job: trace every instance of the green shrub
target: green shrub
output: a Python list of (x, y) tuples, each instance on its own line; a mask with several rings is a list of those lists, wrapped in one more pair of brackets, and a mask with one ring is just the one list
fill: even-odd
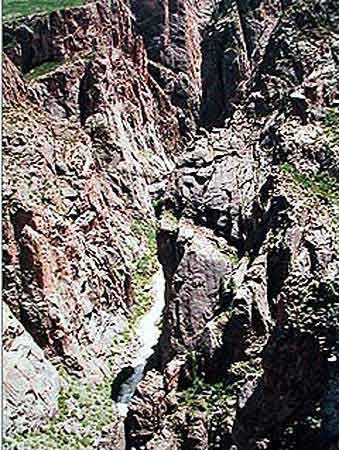
[(328, 174), (324, 172), (320, 172), (316, 175), (307, 175), (300, 172), (297, 168), (292, 165), (288, 163), (284, 163), (281, 167), (282, 171), (288, 174), (293, 178), (295, 182), (301, 185), (306, 189), (310, 191), (315, 195), (333, 201), (338, 202), (339, 198), (339, 183), (334, 179), (328, 176)]
[(25, 79), (26, 77), (27, 81), (32, 81), (38, 78), (51, 72), (61, 65), (64, 62), (56, 61), (52, 61), (50, 62), (46, 62), (36, 67), (26, 74)]
[(331, 144), (338, 144), (339, 142), (339, 108), (328, 108), (326, 113), (325, 120), (326, 132)]
[(198, 365), (196, 353), (194, 351), (188, 355), (188, 362), (191, 368), (191, 385), (178, 394), (179, 396), (179, 403), (191, 408), (193, 413), (195, 409), (198, 409), (206, 411), (208, 415), (212, 415), (219, 408), (230, 413), (230, 415), (236, 404), (236, 395), (232, 385), (228, 385), (223, 382), (209, 383), (202, 378), (198, 371)]
[[(18, 433), (13, 436), (4, 439), (4, 449), (9, 450), (14, 450), (18, 449), (27, 450), (71, 450), (91, 448), (105, 426), (111, 424), (116, 420), (113, 411), (113, 402), (111, 399), (111, 380), (109, 379), (103, 383), (98, 385), (94, 385), (80, 380), (74, 376), (69, 375), (61, 368), (60, 373), (67, 383), (67, 387), (62, 390), (59, 396), (58, 402), (59, 410), (58, 414), (52, 419), (39, 431), (20, 434)], [(72, 430), (65, 430), (66, 423), (72, 419), (76, 425), (76, 429)]]
[(134, 220), (131, 227), (131, 230), (136, 236), (144, 244), (145, 248), (141, 257), (135, 261), (132, 282), (134, 300), (134, 304), (132, 308), (129, 323), (131, 327), (129, 331), (130, 337), (133, 333), (133, 329), (141, 316), (145, 314), (150, 307), (153, 299), (151, 295), (147, 292), (147, 288), (151, 281), (152, 277), (155, 273), (158, 267), (156, 235), (156, 229), (154, 224), (148, 220)]

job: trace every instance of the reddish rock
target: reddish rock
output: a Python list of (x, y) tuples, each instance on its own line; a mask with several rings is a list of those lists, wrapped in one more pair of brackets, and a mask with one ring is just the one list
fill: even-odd
[(8, 40), (9, 44), (6, 48), (6, 53), (24, 73), (45, 62), (54, 61), (63, 61), (71, 58), (78, 52), (91, 52), (99, 43), (112, 44), (113, 28), (112, 15), (108, 6), (101, 2), (89, 3), (83, 6), (68, 8), (52, 12), (48, 14), (37, 15), (23, 19), (18, 22), (11, 23), (4, 25), (4, 41)]
[(15, 66), (8, 57), (4, 54), (3, 67), (3, 71), (6, 75), (3, 79), (3, 92), (4, 106), (9, 106), (12, 104), (17, 104), (22, 102), (26, 99), (27, 95), (27, 88), (19, 72)]
[[(265, 449), (332, 450), (337, 441), (337, 300), (338, 294), (337, 177), (337, 9), (335, 0), (236, 2), (145, 0), (138, 2), (113, 1), (112, 10), (100, 3), (34, 17), (4, 30), (14, 39), (6, 54), (26, 71), (50, 59), (64, 63), (26, 85), (12, 62), (5, 58), (4, 87), (6, 107), (4, 122), (4, 302), (25, 329), (25, 352), (17, 351), (18, 327), (6, 334), (6, 349), (16, 349), (8, 361), (22, 359), (24, 371), (9, 371), (17, 377), (22, 405), (33, 404), (34, 415), (10, 406), (9, 429), (53, 415), (58, 388), (48, 392), (47, 372), (59, 386), (53, 364), (58, 364), (94, 385), (113, 376), (109, 363), (116, 350), (115, 364), (129, 365), (132, 352), (111, 346), (121, 337), (134, 306), (145, 308), (137, 293), (141, 277), (147, 274), (155, 221), (152, 205), (159, 220), (158, 253), (166, 279), (166, 298), (161, 339), (129, 409), (126, 425), (127, 448), (146, 449)], [(113, 423), (101, 431), (92, 448), (115, 448), (123, 445), (122, 424)], [(65, 423), (66, 433), (79, 429), (79, 419)], [(14, 401), (14, 389), (6, 374), (9, 403)], [(27, 391), (27, 371), (35, 395)], [(199, 123), (208, 129), (196, 131)]]

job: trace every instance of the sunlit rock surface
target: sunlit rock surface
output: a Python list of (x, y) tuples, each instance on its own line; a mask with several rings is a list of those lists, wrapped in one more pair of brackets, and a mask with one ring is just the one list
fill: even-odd
[[(338, 101), (338, 11), (335, 0), (238, 1), (115, 0), (109, 4), (102, 1), (9, 22), (5, 25), (3, 153), (4, 371), (5, 418), (7, 445), (13, 449), (22, 444), (35, 449), (186, 450), (336, 450), (339, 436), (338, 399)], [(131, 367), (146, 344), (136, 331), (151, 312), (155, 297), (148, 288), (161, 262), (166, 284), (160, 331), (148, 328), (157, 345), (143, 357), (143, 376), (122, 418), (112, 397), (118, 398), (119, 374)]]

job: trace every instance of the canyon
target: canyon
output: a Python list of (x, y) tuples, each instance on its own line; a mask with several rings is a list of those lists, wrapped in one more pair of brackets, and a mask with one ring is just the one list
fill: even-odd
[(339, 206), (339, 12), (336, 0), (102, 0), (3, 21), (3, 335), (4, 449), (19, 450), (338, 450), (339, 436)]

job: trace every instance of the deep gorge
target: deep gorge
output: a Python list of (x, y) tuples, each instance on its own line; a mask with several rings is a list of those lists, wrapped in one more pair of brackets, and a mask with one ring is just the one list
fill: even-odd
[(337, 450), (339, 440), (338, 351), (339, 339), (338, 228), (339, 20), (336, 0), (100, 0), (32, 14), (4, 17), (3, 96), (3, 258), (4, 446), (8, 449), (96, 450)]

